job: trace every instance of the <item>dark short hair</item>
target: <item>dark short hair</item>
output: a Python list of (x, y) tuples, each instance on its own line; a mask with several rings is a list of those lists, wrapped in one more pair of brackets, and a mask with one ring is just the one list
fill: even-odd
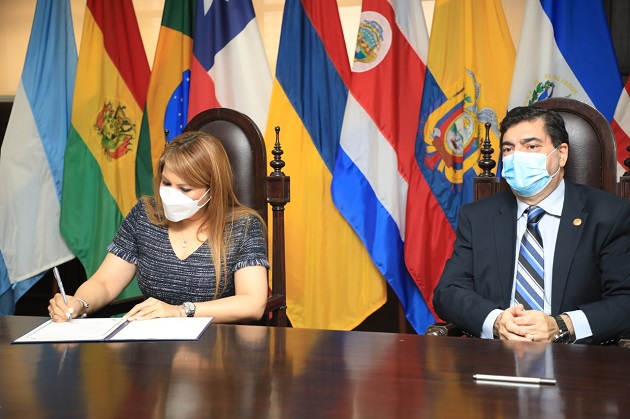
[(511, 127), (525, 121), (532, 122), (540, 119), (543, 121), (545, 132), (551, 137), (553, 146), (557, 147), (564, 143), (568, 144), (569, 140), (564, 121), (560, 114), (554, 111), (530, 106), (524, 106), (522, 107), (516, 107), (510, 110), (500, 124), (500, 140), (502, 143), (505, 132)]

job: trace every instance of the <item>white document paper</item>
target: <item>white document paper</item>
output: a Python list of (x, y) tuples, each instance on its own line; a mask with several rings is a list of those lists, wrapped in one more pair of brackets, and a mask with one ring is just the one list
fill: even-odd
[(137, 320), (129, 322), (121, 318), (92, 318), (74, 319), (70, 322), (54, 322), (50, 320), (17, 339), (13, 343), (75, 342), (114, 341), (163, 340), (197, 340), (213, 319), (212, 317), (195, 317), (193, 318), (161, 318), (146, 320)]
[(108, 340), (113, 341), (152, 340), (197, 340), (210, 323), (213, 317), (176, 318), (159, 318), (148, 320), (136, 320), (128, 323), (128, 325), (121, 329)]

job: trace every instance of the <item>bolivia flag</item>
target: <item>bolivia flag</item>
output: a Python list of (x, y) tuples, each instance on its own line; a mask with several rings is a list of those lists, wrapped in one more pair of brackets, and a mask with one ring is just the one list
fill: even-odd
[(61, 210), (61, 232), (68, 245), (81, 261), (89, 277), (96, 271), (106, 254), (106, 250), (124, 217), (137, 201), (135, 172), (139, 135), (150, 72), (131, 0), (88, 0), (86, 10), (79, 57), (70, 131), (65, 156), (64, 181)]

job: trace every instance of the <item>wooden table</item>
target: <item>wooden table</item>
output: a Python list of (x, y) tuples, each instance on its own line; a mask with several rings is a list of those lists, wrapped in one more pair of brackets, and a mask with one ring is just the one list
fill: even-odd
[[(349, 332), (228, 325), (211, 325), (198, 342), (155, 342), (10, 345), (10, 342), (47, 319), (38, 317), (0, 316), (0, 418), (58, 417), (63, 418), (162, 418), (230, 417), (261, 418), (428, 418), (521, 417), (530, 419), (544, 417), (617, 417), (630, 415), (630, 350), (616, 347), (597, 347), (532, 343), (509, 344), (497, 341), (364, 332)], [(496, 385), (474, 382), (472, 377), (475, 373), (550, 377), (558, 380), (555, 386)]]

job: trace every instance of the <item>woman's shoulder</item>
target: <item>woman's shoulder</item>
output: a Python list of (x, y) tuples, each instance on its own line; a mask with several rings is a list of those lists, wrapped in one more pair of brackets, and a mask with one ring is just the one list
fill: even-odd
[(132, 208), (129, 214), (136, 213), (145, 213), (146, 211), (146, 205), (145, 201), (148, 197), (140, 197)]
[(139, 219), (145, 220), (149, 218), (149, 211), (155, 208), (156, 204), (154, 198), (149, 196), (144, 196), (139, 198), (136, 204), (132, 208), (126, 218)]
[(149, 208), (153, 210), (157, 209), (157, 205), (154, 197), (150, 196), (142, 196), (138, 201), (137, 205), (141, 205), (141, 206), (145, 211)]
[(236, 214), (233, 217), (232, 223), (236, 226), (240, 226), (245, 227), (252, 225), (257, 226), (262, 226), (262, 222), (260, 216), (252, 210), (253, 211), (243, 211)]
[(252, 210), (250, 211), (246, 210), (235, 214), (233, 216), (226, 226), (234, 234), (248, 236), (253, 233), (257, 235), (262, 234), (264, 235), (266, 231), (266, 227), (260, 216)]

